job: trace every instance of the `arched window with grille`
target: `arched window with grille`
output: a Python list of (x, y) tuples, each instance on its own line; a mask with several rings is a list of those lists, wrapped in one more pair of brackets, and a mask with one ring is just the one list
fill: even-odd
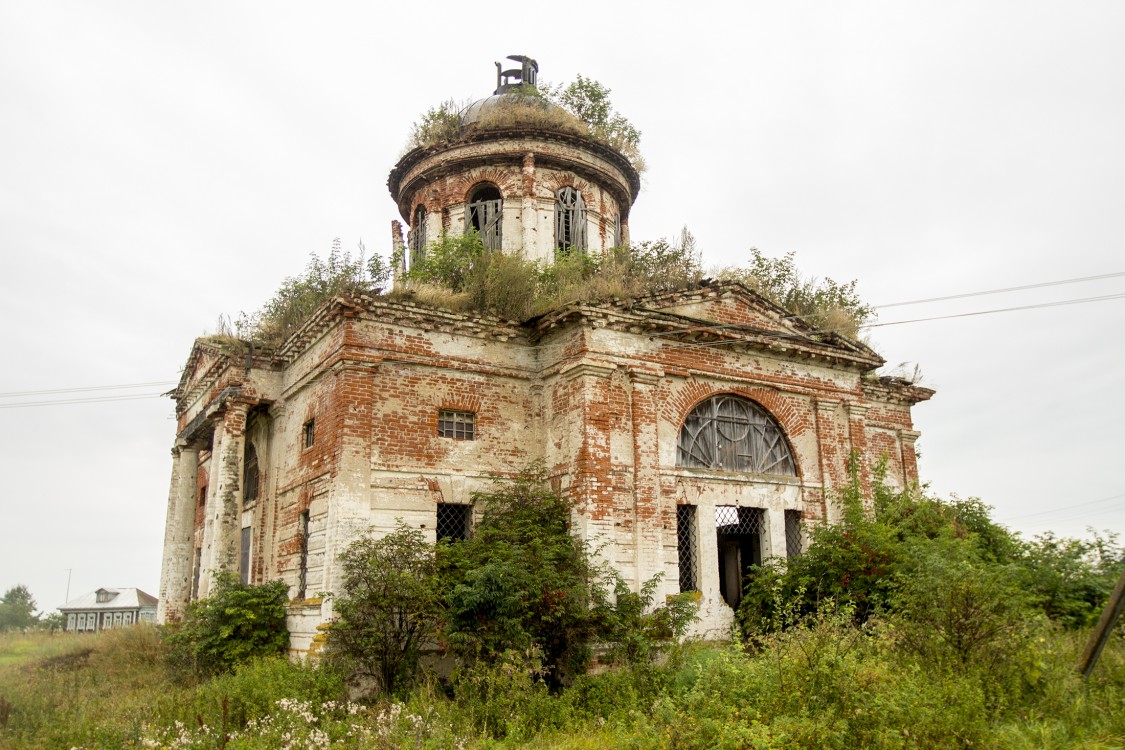
[(731, 395), (716, 395), (702, 402), (687, 416), (680, 431), (677, 455), (677, 466), (762, 474), (796, 475), (795, 463), (781, 427), (763, 408), (748, 399)]
[(428, 241), (426, 231), (426, 224), (427, 212), (424, 205), (419, 204), (414, 211), (413, 220), (409, 234), (409, 249), (410, 255), (409, 260), (411, 269), (423, 257)]
[(555, 247), (557, 252), (566, 254), (574, 250), (585, 250), (587, 246), (586, 217), (585, 204), (580, 192), (572, 187), (566, 186), (555, 192)]
[(485, 246), (494, 250), (501, 250), (502, 232), (502, 216), (503, 200), (499, 189), (492, 185), (484, 184), (478, 186), (471, 192), (467, 209), (467, 228), (473, 228), (479, 233)]

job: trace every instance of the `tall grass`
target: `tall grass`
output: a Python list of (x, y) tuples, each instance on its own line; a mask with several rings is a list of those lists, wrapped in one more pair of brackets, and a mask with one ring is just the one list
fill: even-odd
[(900, 650), (892, 623), (875, 623), (863, 628), (827, 616), (763, 639), (752, 651), (732, 646), (687, 645), (667, 665), (584, 676), (566, 690), (552, 694), (515, 664), (482, 665), (449, 694), (432, 680), (396, 700), (383, 699), (363, 706), (345, 701), (339, 676), (276, 659), (255, 661), (227, 675), (196, 684), (175, 683), (163, 669), (163, 644), (155, 628), (134, 628), (90, 636), (8, 637), (0, 638), (0, 656), (21, 655), (0, 665), (0, 696), (12, 706), (6, 721), (0, 720), (0, 748), (7, 750), (70, 748), (274, 749), (279, 747), (418, 748), (775, 748), (1113, 748), (1125, 744), (1125, 641), (1118, 637), (1107, 648), (1091, 679), (1085, 684), (1073, 670), (1088, 633), (1047, 629), (1026, 646), (1031, 670), (1025, 684), (1002, 701), (986, 701), (988, 674), (985, 670), (934, 668)]

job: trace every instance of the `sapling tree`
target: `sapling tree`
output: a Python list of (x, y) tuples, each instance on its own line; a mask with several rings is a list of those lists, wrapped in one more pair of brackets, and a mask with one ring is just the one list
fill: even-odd
[(329, 633), (328, 646), (330, 657), (342, 662), (351, 673), (376, 679), (382, 691), (391, 693), (407, 685), (416, 673), (422, 649), (438, 624), (441, 608), (434, 548), (426, 543), (420, 531), (400, 522), (392, 532), (380, 538), (368, 534), (351, 543), (341, 555), (342, 589), (335, 602), (336, 618)]

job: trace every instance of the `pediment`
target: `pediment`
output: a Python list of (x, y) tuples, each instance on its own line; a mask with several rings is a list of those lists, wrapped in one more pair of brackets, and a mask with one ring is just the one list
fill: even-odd
[(807, 334), (816, 330), (802, 319), (777, 305), (740, 283), (705, 285), (689, 290), (654, 296), (645, 304), (647, 308), (691, 319), (696, 319), (720, 325), (742, 326), (748, 328), (786, 334)]
[(835, 332), (821, 330), (804, 319), (775, 304), (741, 283), (705, 281), (695, 287), (608, 302), (572, 306), (541, 317), (534, 322), (540, 332), (582, 317), (597, 326), (604, 326), (640, 334), (656, 335), (669, 340), (689, 341), (695, 344), (728, 346), (770, 351), (788, 356), (826, 359), (868, 370), (883, 366), (884, 360), (867, 345)]

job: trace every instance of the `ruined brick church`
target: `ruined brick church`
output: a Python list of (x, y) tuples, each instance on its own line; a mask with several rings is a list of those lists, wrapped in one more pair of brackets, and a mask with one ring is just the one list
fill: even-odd
[[(522, 323), (383, 297), (336, 298), (319, 309), (295, 334), (273, 349), (233, 352), (203, 338), (195, 342), (174, 395), (177, 419), (160, 591), (160, 621), (177, 619), (191, 600), (207, 595), (217, 570), (235, 571), (250, 583), (282, 579), (291, 587), (288, 622), (293, 650), (307, 650), (333, 611), (329, 593), (338, 587), (337, 555), (361, 533), (390, 531), (400, 519), (434, 539), (472, 534), (475, 493), (537, 461), (544, 466), (554, 488), (575, 501), (573, 527), (635, 587), (659, 573), (663, 592), (699, 591), (698, 633), (726, 635), (747, 569), (771, 558), (801, 553), (804, 526), (837, 519), (833, 490), (847, 481), (849, 455), (857, 454), (864, 483), (877, 463), (886, 462), (888, 483), (905, 486), (918, 478), (910, 407), (931, 397), (930, 390), (873, 374), (885, 361), (863, 343), (816, 328), (740, 284), (708, 283), (636, 299), (570, 304)], [(409, 230), (409, 254), (424, 253), (429, 240), (473, 226), (491, 248), (549, 261), (560, 251), (598, 253), (628, 240), (629, 213), (639, 191), (639, 175), (624, 155), (594, 138), (517, 123), (490, 129), (472, 127), (521, 86), (535, 86), (536, 61), (514, 56), (519, 68), (497, 71), (496, 93), (464, 109), (459, 139), (407, 152), (390, 172), (388, 187)]]

